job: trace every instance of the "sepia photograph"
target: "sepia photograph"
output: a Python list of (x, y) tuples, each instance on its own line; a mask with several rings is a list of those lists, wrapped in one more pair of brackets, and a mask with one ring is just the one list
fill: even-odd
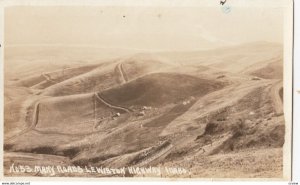
[(185, 5), (184, 1), (166, 5), (147, 4), (143, 5), (115, 5), (111, 4), (97, 5), (12, 5), (3, 8), (3, 73), (4, 77), (3, 172), (4, 177), (61, 177), (100, 178), (217, 179), (290, 179), (290, 157), (291, 120), (286, 118), (292, 112), (284, 107), (291, 101), (286, 94), (292, 88), (286, 85), (285, 80), (290, 79), (287, 65), (291, 65), (287, 52), (291, 42), (285, 35), (291, 35), (287, 28), (293, 21), (286, 18), (291, 4), (257, 0), (249, 2), (233, 0), (214, 0), (207, 4), (198, 2), (198, 6)]

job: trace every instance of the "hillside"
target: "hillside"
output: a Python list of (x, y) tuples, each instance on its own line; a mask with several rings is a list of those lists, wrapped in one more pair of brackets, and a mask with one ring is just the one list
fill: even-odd
[[(83, 56), (87, 48), (65, 49), (54, 48), (47, 50), (41, 49), (34, 52), (29, 48), (15, 48), (9, 52), (5, 62), (5, 86), (4, 95), (5, 99), (4, 120), (4, 173), (8, 176), (14, 176), (8, 172), (11, 164), (28, 165), (32, 167), (37, 164), (73, 165), (83, 167), (87, 166), (119, 168), (126, 167), (150, 167), (179, 166), (189, 171), (187, 174), (172, 175), (162, 171), (161, 177), (183, 177), (230, 178), (234, 177), (281, 178), (283, 169), (283, 156), (282, 149), (284, 144), (285, 128), (283, 105), (283, 78), (282, 45), (263, 42), (258, 42), (211, 50), (149, 53), (136, 53), (124, 56), (119, 55), (108, 59), (97, 55), (97, 49), (87, 52), (85, 61)], [(106, 175), (96, 174), (59, 173), (54, 176), (104, 177)], [(64, 62), (49, 62), (51, 53)], [(127, 174), (123, 176), (152, 177), (156, 175)], [(35, 176), (48, 176), (44, 174), (30, 174), (24, 175)], [(65, 50), (66, 58), (62, 57)], [(13, 51), (17, 52), (15, 57)]]
[(182, 74), (170, 73), (153, 73), (137, 79), (118, 87), (107, 90), (102, 92), (103, 97), (110, 102), (119, 104), (125, 106), (135, 105), (156, 106), (163, 105), (171, 103), (176, 103), (184, 100), (192, 96), (199, 97), (216, 90), (222, 88), (224, 85), (220, 82), (216, 81), (212, 81), (191, 76)]

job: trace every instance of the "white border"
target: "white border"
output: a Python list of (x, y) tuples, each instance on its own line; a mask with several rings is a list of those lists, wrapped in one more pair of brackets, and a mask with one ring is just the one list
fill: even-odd
[(293, 126), (293, 181), (295, 182), (299, 182), (300, 184), (300, 145), (299, 143), (300, 139), (300, 135), (298, 135), (300, 132), (300, 2), (296, 0), (294, 2), (294, 19), (294, 71), (294, 104), (293, 111), (294, 109)]
[[(96, 1), (90, 0), (82, 1), (84, 0), (74, 0), (71, 2), (66, 0), (62, 0), (58, 1), (52, 0), (54, 1), (47, 1), (47, 6), (49, 5), (74, 5), (78, 6), (83, 5), (102, 5), (109, 6), (113, 5), (124, 6), (152, 6), (159, 3), (159, 6), (214, 6), (218, 0), (201, 0), (203, 1), (195, 0), (125, 0), (109, 0), (111, 1), (100, 0)], [(295, 91), (300, 90), (300, 61), (299, 53), (300, 55), (299, 48), (295, 52), (294, 65), (295, 69), (294, 94), (295, 101), (294, 108), (294, 115), (300, 115), (300, 94)], [(36, 0), (22, 0), (24, 1), (16, 0), (8, 0), (6, 1), (0, 1), (0, 28), (4, 28), (3, 20), (4, 6), (21, 5), (33, 5), (44, 6), (46, 5), (46, 1)], [(287, 12), (291, 12), (291, 7), (289, 3), (292, 3), (292, 0), (264, 0), (262, 6), (286, 6)], [(1, 122), (0, 130), (3, 136), (3, 127), (4, 84), (4, 76), (3, 72), (0, 75), (0, 103), (2, 107), (0, 114)], [(297, 171), (300, 175), (299, 157), (295, 157), (300, 155), (299, 150), (299, 143), (298, 146), (294, 146), (294, 153), (293, 155), (297, 165), (294, 165), (294, 174), (294, 181), (299, 181), (299, 175), (297, 175)], [(294, 116), (294, 141), (299, 141), (300, 137), (295, 134), (295, 130), (299, 131), (299, 125), (300, 117)], [(291, 72), (291, 68), (285, 68), (285, 75), (285, 83), (287, 83), (289, 87), (292, 83), (291, 75), (289, 76), (289, 72)], [(0, 49), (0, 55), (1, 61), (4, 61), (3, 54), (3, 43), (4, 38), (3, 34), (3, 30), (0, 30), (0, 42), (2, 46)], [(0, 157), (0, 166), (0, 179), (4, 178), (3, 177), (3, 159), (4, 158)], [(298, 33), (297, 35), (295, 31), (295, 40), (296, 38), (295, 47), (300, 44), (299, 35), (297, 39), (296, 36), (300, 34), (299, 31), (299, 25), (297, 25)], [(290, 57), (288, 60), (285, 57), (285, 62), (287, 61), (291, 61), (291, 58), (290, 53), (292, 48), (288, 48), (285, 52), (286, 56)], [(242, 6), (245, 4), (246, 0), (241, 0), (234, 6)], [(285, 89), (285, 97), (292, 94), (291, 89)], [(91, 180), (86, 178), (69, 178), (68, 180), (86, 180)], [(256, 6), (258, 5), (253, 2), (257, 2), (259, 0), (253, 0), (247, 5)], [(3, 71), (4, 65), (3, 67), (3, 62), (0, 62), (0, 71)], [(53, 180), (66, 180), (65, 178), (50, 178)], [(286, 163), (292, 160), (288, 157), (284, 159)], [(49, 178), (33, 178), (36, 180), (45, 180)], [(285, 145), (284, 150), (288, 150), (290, 147), (290, 145)], [(292, 15), (290, 13), (286, 21), (291, 20)], [(0, 145), (3, 146), (3, 137), (1, 137), (0, 141)], [(289, 174), (286, 170), (285, 179), (288, 179)], [(286, 116), (287, 121), (291, 120), (291, 116)], [(129, 181), (131, 180), (119, 179), (119, 182), (125, 181)], [(17, 178), (5, 178), (8, 180), (14, 180)], [(110, 181), (110, 179), (103, 179), (100, 181)], [(292, 110), (289, 108), (284, 111), (289, 112)], [(295, 17), (299, 16), (299, 9)], [(289, 32), (285, 37), (290, 37)], [(289, 140), (290, 138), (286, 136), (286, 140)], [(167, 179), (162, 179), (164, 181), (170, 181)], [(98, 181), (101, 179), (92, 179)], [(155, 182), (160, 179), (154, 179)], [(291, 132), (291, 129), (286, 131)], [(210, 183), (206, 181), (205, 184)], [(284, 44), (290, 44), (289, 42)], [(30, 180), (34, 180), (31, 177)], [(298, 60), (299, 62), (295, 62)], [(285, 104), (286, 107), (286, 101)]]

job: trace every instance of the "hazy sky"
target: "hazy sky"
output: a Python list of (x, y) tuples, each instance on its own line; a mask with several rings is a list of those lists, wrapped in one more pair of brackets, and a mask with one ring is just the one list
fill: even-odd
[(179, 50), (202, 49), (217, 47), (225, 45), (259, 41), (282, 42), (283, 26), (283, 12), (281, 8), (277, 8), (233, 7), (229, 13), (223, 13), (221, 6), (201, 8), (197, 7), (190, 8), (186, 7), (89, 7), (71, 6), (55, 7), (31, 7), (7, 7), (5, 10), (5, 43), (7, 46), (12, 45), (34, 45), (38, 44), (47, 45), (55, 44), (72, 45), (93, 45), (101, 47), (116, 48), (131, 48), (149, 50)]

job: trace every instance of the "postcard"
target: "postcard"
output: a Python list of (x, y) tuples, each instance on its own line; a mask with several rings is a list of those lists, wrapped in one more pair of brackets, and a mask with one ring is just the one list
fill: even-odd
[(43, 179), (77, 178), (92, 179), (128, 179), (231, 180), (239, 179), (256, 180), (291, 180), (292, 82), (293, 2), (288, 0), (274, 1), (257, 0), (247, 1), (240, 0), (140, 1), (135, 0), (115, 1), (3, 1), (1, 7), (1, 41), (3, 100), (2, 129), (3, 133), (2, 178)]

